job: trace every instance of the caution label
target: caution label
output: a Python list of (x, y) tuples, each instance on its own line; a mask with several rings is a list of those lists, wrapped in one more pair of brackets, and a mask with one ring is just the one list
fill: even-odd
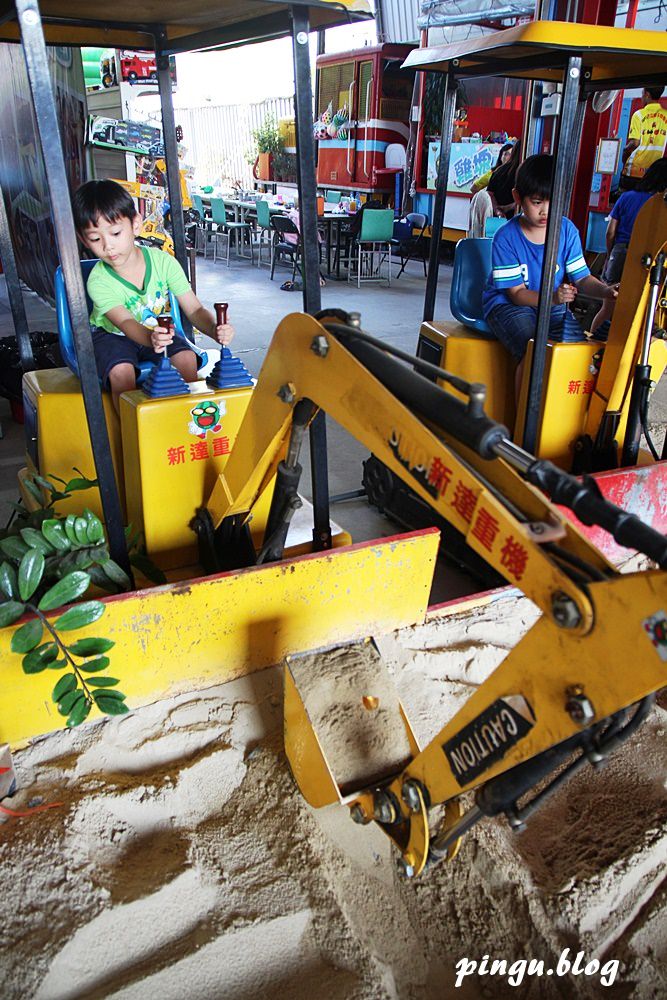
[(484, 772), (500, 759), (534, 727), (535, 716), (527, 700), (522, 695), (510, 695), (495, 702), (445, 744), (443, 748), (453, 774), (461, 788)]

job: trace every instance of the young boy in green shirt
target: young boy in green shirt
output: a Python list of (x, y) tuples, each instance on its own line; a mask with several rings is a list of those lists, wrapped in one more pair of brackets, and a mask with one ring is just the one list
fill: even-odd
[(171, 311), (170, 295), (175, 296), (183, 312), (194, 326), (226, 347), (231, 341), (235, 331), (230, 324), (217, 325), (213, 314), (203, 306), (192, 290), (179, 263), (162, 249), (138, 247), (134, 241), (141, 228), (141, 219), (129, 194), (121, 185), (109, 180), (89, 181), (78, 189), (73, 198), (73, 215), (79, 239), (99, 260), (90, 273), (87, 283), (88, 294), (93, 303), (90, 319), (98, 373), (104, 386), (111, 390), (115, 410), (119, 411), (119, 398), (122, 393), (134, 389), (140, 361), (159, 361), (159, 352), (165, 351), (186, 381), (195, 381), (197, 377), (196, 356), (186, 340), (158, 325), (157, 316)]

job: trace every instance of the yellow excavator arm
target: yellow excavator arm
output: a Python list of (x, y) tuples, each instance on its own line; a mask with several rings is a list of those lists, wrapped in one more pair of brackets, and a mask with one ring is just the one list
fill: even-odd
[[(664, 685), (667, 654), (667, 576), (661, 569), (621, 576), (550, 499), (573, 510), (584, 524), (601, 524), (621, 543), (647, 554), (661, 567), (667, 566), (667, 539), (603, 499), (592, 479), (577, 480), (545, 461), (537, 460), (511, 442), (508, 430), (484, 415), (484, 386), (465, 383), (415, 358), (408, 359), (349, 324), (345, 316), (291, 314), (281, 322), (270, 346), (232, 455), (198, 518), (198, 534), (223, 546), (238, 535), (267, 483), (278, 476), (260, 562), (280, 558), (290, 516), (297, 502), (298, 449), (306, 428), (320, 408), (337, 421), (459, 531), (471, 548), (540, 607), (543, 616), (497, 669), (423, 751), (413, 753), (406, 766), (378, 786), (358, 789), (345, 799), (357, 822), (377, 821), (399, 848), (406, 874), (418, 874), (430, 860), (453, 854), (460, 835), (480, 816), (503, 812), (519, 821), (518, 800), (574, 754), (577, 761), (600, 759), (640, 722), (651, 694)], [(327, 768), (300, 768), (290, 759), (304, 797), (319, 805), (323, 799), (313, 783)], [(286, 679), (286, 707), (302, 725), (305, 718), (291, 677)], [(429, 809), (439, 803), (448, 803), (444, 826), (434, 835), (429, 828)], [(459, 796), (477, 787), (475, 808), (460, 817)], [(452, 383), (452, 393), (434, 384), (435, 375)], [(315, 740), (309, 752), (320, 753)]]

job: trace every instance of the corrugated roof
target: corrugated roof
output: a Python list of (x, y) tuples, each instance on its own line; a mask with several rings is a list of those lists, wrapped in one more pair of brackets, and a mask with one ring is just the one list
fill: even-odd
[[(290, 4), (280, 0), (134, 0), (115, 0), (108, 6), (100, 1), (85, 3), (80, 0), (41, 0), (40, 7), (47, 44), (139, 48), (152, 48), (154, 32), (163, 26), (168, 40), (165, 51), (173, 52), (236, 45), (283, 36), (291, 32)], [(373, 16), (367, 0), (309, 0), (303, 3), (296, 0), (295, 6), (304, 6), (308, 10), (311, 29), (330, 27)], [(17, 42), (20, 38), (14, 0), (0, 0), (0, 41)]]
[(649, 84), (652, 77), (667, 75), (667, 54), (664, 33), (584, 24), (547, 21), (537, 21), (446, 46), (430, 47), (414, 50), (403, 63), (404, 67), (445, 72), (456, 59), (456, 76), (482, 75), (488, 66), (489, 74), (540, 80), (561, 79), (564, 67), (571, 56), (582, 55), (585, 72), (590, 71), (590, 81), (601, 88), (605, 82), (620, 84), (623, 80), (634, 81), (642, 78)]

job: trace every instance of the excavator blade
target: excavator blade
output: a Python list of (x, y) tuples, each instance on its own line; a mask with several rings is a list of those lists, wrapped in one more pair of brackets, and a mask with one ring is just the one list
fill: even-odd
[(400, 773), (419, 750), (388, 670), (373, 642), (366, 640), (287, 657), (285, 674), (285, 746), (292, 772), (305, 799), (315, 808), (339, 801), (364, 789), (383, 782)]

